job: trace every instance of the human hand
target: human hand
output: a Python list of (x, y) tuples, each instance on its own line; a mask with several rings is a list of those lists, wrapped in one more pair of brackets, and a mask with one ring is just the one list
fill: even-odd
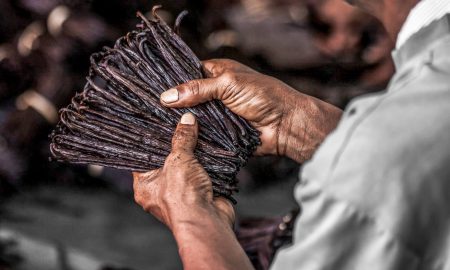
[(328, 132), (334, 128), (341, 113), (339, 109), (309, 96), (300, 93), (277, 79), (258, 73), (250, 68), (231, 60), (218, 60), (204, 61), (204, 68), (209, 78), (191, 81), (164, 92), (161, 96), (161, 101), (164, 106), (176, 108), (189, 107), (214, 99), (220, 100), (233, 112), (247, 120), (257, 129), (261, 132), (261, 143), (255, 154), (264, 155), (270, 154), (279, 155), (284, 155), (300, 162), (310, 158), (315, 149), (322, 141)]
[(193, 114), (188, 113), (182, 116), (181, 120), (176, 129), (172, 141), (172, 149), (165, 162), (162, 168), (144, 173), (133, 173), (134, 183), (133, 185), (135, 201), (145, 210), (167, 225), (172, 231), (179, 225), (201, 219), (206, 215), (212, 218), (216, 218), (232, 227), (235, 218), (233, 207), (229, 201), (220, 197), (213, 197), (212, 184), (210, 179), (207, 173), (196, 159), (193, 152), (197, 143), (198, 131), (198, 124)]

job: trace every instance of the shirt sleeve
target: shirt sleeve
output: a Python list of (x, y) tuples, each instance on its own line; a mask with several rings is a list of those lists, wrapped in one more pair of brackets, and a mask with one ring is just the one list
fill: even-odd
[(271, 269), (278, 270), (298, 269), (313, 270), (364, 270), (371, 269), (394, 270), (403, 269), (414, 270), (419, 268), (419, 258), (392, 235), (378, 226), (375, 221), (363, 213), (358, 212), (351, 204), (336, 199), (329, 196), (314, 182), (303, 181), (297, 189), (298, 194), (301, 199), (303, 212), (297, 221), (294, 241), (292, 246), (282, 249), (276, 256)]

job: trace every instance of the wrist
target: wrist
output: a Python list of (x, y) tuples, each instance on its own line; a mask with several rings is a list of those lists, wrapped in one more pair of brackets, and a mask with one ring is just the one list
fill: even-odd
[(301, 164), (304, 160), (303, 155), (303, 151), (304, 143), (302, 138), (305, 136), (306, 123), (304, 123), (304, 112), (300, 109), (304, 107), (308, 103), (304, 101), (300, 102), (303, 98), (293, 99), (289, 100), (290, 106), (286, 106), (287, 110), (285, 112), (281, 121), (279, 130), (278, 134), (277, 147), (277, 151), (279, 156), (284, 156), (292, 159)]
[(183, 222), (177, 223), (172, 231), (178, 246), (178, 251), (182, 260), (184, 269), (253, 269), (249, 260), (245, 253), (242, 249), (237, 240), (234, 232), (229, 223), (224, 221), (220, 216), (214, 215), (217, 213), (214, 204), (210, 204), (212, 209), (198, 209), (194, 211), (200, 211), (201, 218), (197, 220), (189, 222)]
[(224, 209), (225, 203), (219, 205), (215, 205), (211, 202), (204, 202), (206, 203), (187, 204), (170, 213), (170, 222), (169, 227), (174, 234), (195, 228), (200, 228), (206, 226), (211, 223), (220, 224), (225, 227), (232, 229), (234, 222), (234, 211), (231, 206), (231, 211), (228, 209)]
[(279, 155), (288, 157), (300, 163), (310, 159), (317, 148), (331, 131), (335, 129), (342, 113), (340, 109), (332, 105), (312, 97), (304, 95), (300, 93), (295, 93), (299, 96), (293, 97), (285, 102), (288, 104), (280, 124), (277, 143), (277, 151)]

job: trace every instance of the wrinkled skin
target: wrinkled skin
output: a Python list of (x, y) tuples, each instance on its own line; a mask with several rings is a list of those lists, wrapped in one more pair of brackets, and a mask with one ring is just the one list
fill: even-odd
[[(163, 104), (174, 107), (191, 106), (215, 98), (219, 99), (234, 112), (248, 120), (262, 132), (262, 146), (258, 150), (260, 154), (276, 153), (289, 156), (300, 162), (308, 159), (323, 140), (336, 126), (341, 116), (341, 111), (330, 105), (307, 96), (294, 93), (276, 80), (257, 74), (241, 65), (224, 60), (205, 61), (205, 68), (210, 74), (210, 78), (189, 83), (176, 87), (177, 99)], [(181, 190), (168, 183), (166, 189), (162, 188), (148, 196), (137, 195), (137, 201), (147, 209), (153, 212), (171, 228), (177, 242), (184, 269), (253, 269), (231, 229), (227, 219), (221, 219), (218, 208), (210, 196), (211, 192), (204, 188), (204, 180), (193, 181), (186, 178), (196, 174), (191, 171), (197, 171), (196, 166), (189, 166), (185, 165), (178, 168), (173, 166), (162, 169), (173, 171), (170, 175), (178, 175), (176, 180), (165, 177), (168, 173), (162, 173), (148, 181), (170, 181), (174, 184), (184, 181)], [(419, 0), (363, 0), (354, 1), (381, 20), (392, 40), (396, 39), (397, 35), (409, 12)], [(173, 201), (161, 193), (171, 193), (175, 197)], [(135, 192), (149, 192), (139, 190), (142, 186), (135, 183)], [(135, 181), (139, 182), (140, 176), (135, 174)], [(189, 203), (187, 208), (181, 205), (185, 203)], [(149, 199), (150, 195), (158, 197)], [(182, 210), (176, 210), (177, 206)]]
[[(210, 78), (192, 81), (177, 87), (178, 95), (178, 101), (169, 103), (162, 101), (163, 105), (174, 108), (189, 107), (214, 99), (220, 100), (233, 112), (247, 120), (261, 132), (261, 146), (257, 149), (256, 154), (261, 155), (274, 155), (287, 156), (299, 162), (309, 159), (315, 149), (321, 142), (327, 133), (332, 130), (340, 117), (341, 111), (333, 106), (311, 97), (300, 93), (277, 79), (259, 73), (235, 61), (220, 59), (204, 61), (204, 69)], [(317, 122), (321, 126), (316, 126)]]
[[(136, 202), (162, 222), (167, 225), (174, 235), (177, 242), (184, 269), (211, 269), (212, 264), (217, 266), (213, 269), (252, 269), (251, 264), (236, 239), (232, 227), (234, 220), (234, 211), (229, 201), (222, 198), (213, 198), (212, 185), (208, 175), (192, 154), (197, 142), (198, 126), (194, 116), (190, 114), (191, 119), (195, 119), (189, 124), (183, 124), (184, 115), (174, 134), (172, 142), (172, 150), (162, 168), (145, 173), (134, 173), (134, 192)], [(215, 245), (214, 251), (210, 248)]]
[(134, 191), (135, 201), (142, 206), (144, 210), (150, 213), (170, 228), (173, 228), (173, 224), (180, 222), (183, 217), (180, 213), (188, 213), (190, 208), (194, 206), (200, 205), (207, 208), (218, 215), (218, 217), (231, 225), (234, 223), (234, 211), (229, 201), (223, 198), (213, 198), (212, 185), (211, 181), (207, 173), (195, 158), (193, 152), (197, 143), (198, 131), (197, 120), (193, 125), (181, 124), (178, 125), (172, 140), (172, 149), (162, 168), (144, 173), (133, 173), (134, 179)]
[[(136, 202), (170, 228), (177, 242), (184, 269), (210, 269), (213, 264), (215, 269), (252, 269), (251, 264), (238, 242), (232, 229), (235, 214), (233, 208), (229, 202), (221, 198), (214, 198), (210, 179), (206, 172), (194, 157), (193, 152), (197, 141), (198, 131), (197, 122), (193, 119), (188, 125), (184, 114), (172, 140), (172, 150), (162, 168), (145, 173), (134, 173), (134, 189)], [(257, 154), (264, 155), (273, 154), (287, 156), (299, 162), (307, 160), (330, 131), (334, 129), (341, 115), (341, 111), (333, 106), (311, 97), (302, 94), (276, 79), (264, 75), (234, 61), (228, 60), (212, 60), (204, 62), (205, 71), (209, 78), (192, 81), (169, 90), (161, 95), (162, 104), (169, 107), (190, 107), (214, 99), (220, 100), (232, 111), (247, 120), (260, 131), (262, 144), (257, 150)]]

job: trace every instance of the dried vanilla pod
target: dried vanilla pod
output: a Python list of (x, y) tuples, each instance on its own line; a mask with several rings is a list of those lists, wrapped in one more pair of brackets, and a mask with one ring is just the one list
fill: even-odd
[[(200, 129), (198, 143), (194, 153), (212, 179), (213, 188), (215, 196), (223, 196), (233, 201), (232, 195), (237, 189), (236, 174), (260, 143), (259, 132), (248, 124), (245, 120), (228, 110), (220, 101), (214, 100), (192, 108), (174, 109), (163, 107), (160, 103), (159, 96), (166, 90), (190, 80), (204, 78), (201, 62), (175, 32), (156, 14), (158, 6), (153, 8), (153, 20), (146, 19), (142, 14), (138, 13), (142, 20), (137, 29), (118, 39), (113, 48), (104, 48), (101, 52), (91, 55), (91, 67), (84, 90), (73, 98), (71, 104), (60, 111), (60, 121), (51, 135), (50, 149), (55, 160), (79, 164), (92, 164), (141, 172), (156, 169), (162, 166), (166, 157), (170, 153), (172, 135), (181, 116), (188, 111), (197, 117)], [(186, 14), (182, 13), (176, 22), (175, 29), (179, 28), (180, 18)]]

